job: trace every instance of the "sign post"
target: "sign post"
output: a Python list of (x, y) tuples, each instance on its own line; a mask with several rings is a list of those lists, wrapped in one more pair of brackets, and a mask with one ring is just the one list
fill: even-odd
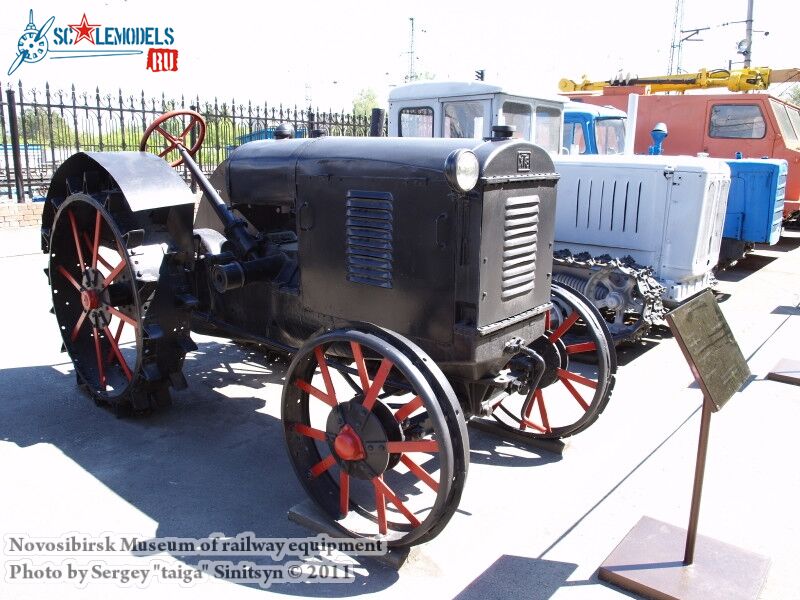
[[(667, 314), (667, 321), (704, 396), (689, 522), (687, 531), (644, 516), (608, 557), (599, 570), (599, 578), (651, 599), (756, 600), (766, 578), (769, 562), (767, 558), (697, 534), (711, 418), (712, 412), (719, 411), (750, 377), (750, 371), (738, 345), (712, 293), (706, 291)], [(682, 546), (684, 560), (678, 560)]]

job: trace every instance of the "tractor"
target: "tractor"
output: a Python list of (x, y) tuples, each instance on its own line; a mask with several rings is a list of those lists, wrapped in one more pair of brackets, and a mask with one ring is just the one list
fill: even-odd
[[(345, 535), (385, 540), (390, 547), (416, 545), (437, 536), (456, 510), (466, 481), (469, 458), (468, 420), (491, 420), (500, 431), (532, 439), (565, 437), (587, 428), (603, 410), (613, 387), (616, 364), (608, 328), (588, 300), (551, 282), (557, 174), (548, 153), (532, 143), (499, 135), (487, 140), (322, 137), (255, 141), (239, 146), (207, 180), (194, 159), (207, 129), (202, 115), (191, 111), (174, 111), (160, 116), (146, 129), (138, 152), (79, 152), (63, 162), (51, 181), (42, 218), (42, 250), (49, 255), (48, 274), (55, 318), (78, 381), (96, 402), (124, 415), (142, 415), (171, 403), (171, 390), (188, 386), (182, 371), (185, 354), (196, 349), (192, 331), (256, 344), (290, 358), (280, 403), (287, 453), (303, 488)], [(174, 167), (184, 164), (203, 193), (195, 218), (195, 196)], [(158, 136), (157, 155), (146, 151)]]

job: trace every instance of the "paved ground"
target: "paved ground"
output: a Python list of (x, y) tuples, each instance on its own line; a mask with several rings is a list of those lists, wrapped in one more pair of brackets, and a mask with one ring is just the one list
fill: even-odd
[[(104, 532), (129, 533), (144, 539), (169, 536), (201, 538), (213, 532), (252, 532), (265, 537), (305, 536), (309, 533), (286, 519), (288, 508), (305, 498), (285, 455), (278, 416), (284, 366), (214, 338), (198, 337), (199, 350), (187, 359), (188, 390), (177, 394), (171, 411), (146, 419), (120, 420), (93, 405), (76, 387), (71, 367), (59, 350), (60, 342), (42, 270), (46, 259), (37, 252), (37, 230), (0, 231), (0, 333), (0, 532), (52, 538), (74, 531), (98, 536)], [(472, 431), (470, 472), (460, 510), (439, 538), (419, 549), (399, 572), (365, 560), (358, 564), (354, 584), (276, 585), (268, 589), (205, 578), (189, 587), (172, 581), (150, 581), (146, 591), (94, 582), (82, 590), (71, 583), (23, 583), (8, 579), (11, 557), (4, 542), (5, 581), (0, 582), (0, 598), (97, 597), (243, 598), (275, 595), (343, 597), (377, 594), (387, 597), (462, 598), (609, 599), (629, 596), (596, 580), (597, 567), (643, 514), (684, 527), (687, 521), (699, 423), (700, 394), (674, 340), (664, 339), (623, 355), (616, 390), (608, 409), (596, 424), (570, 442), (562, 457), (530, 451)], [(721, 304), (756, 378), (713, 419), (700, 533), (771, 557), (772, 563), (762, 599), (797, 598), (796, 561), (800, 554), (800, 472), (795, 464), (800, 451), (800, 388), (763, 379), (778, 358), (796, 356), (800, 330), (800, 236), (793, 235), (771, 250), (761, 250), (723, 277), (719, 288), (731, 296)], [(104, 558), (109, 565), (192, 567), (198, 558), (166, 554)], [(64, 559), (29, 556), (35, 564)]]

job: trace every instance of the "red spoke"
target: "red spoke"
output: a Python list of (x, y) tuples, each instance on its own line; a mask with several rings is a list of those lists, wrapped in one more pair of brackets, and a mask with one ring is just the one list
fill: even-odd
[(565, 378), (561, 378), (561, 381), (585, 411), (589, 410), (589, 406), (582, 397), (575, 387)]
[(401, 408), (397, 410), (394, 415), (397, 422), (401, 422), (416, 410), (423, 406), (423, 402), (421, 396), (416, 396), (415, 398)]
[(420, 452), (438, 452), (439, 450), (438, 442), (435, 440), (419, 440), (417, 441), (387, 442), (386, 446), (389, 453)]
[(115, 308), (109, 305), (104, 305), (107, 310), (122, 320), (135, 327), (139, 324), (136, 320)]
[(561, 338), (566, 331), (578, 320), (579, 316), (578, 311), (573, 311), (564, 321), (558, 328), (555, 332), (551, 334), (549, 338), (550, 342), (554, 342)]
[(179, 138), (182, 141), (184, 141), (186, 137), (190, 132), (194, 126), (196, 120), (192, 117), (188, 126), (184, 129)]
[(71, 336), (71, 341), (75, 341), (78, 337), (79, 331), (88, 313), (83, 311), (72, 331)]
[(568, 354), (574, 354), (586, 352), (594, 351), (598, 348), (594, 342), (584, 342), (568, 345), (566, 346), (566, 350)]
[(103, 288), (107, 287), (122, 271), (125, 267), (127, 262), (123, 259), (111, 272), (103, 281)]
[(386, 534), (388, 529), (385, 511), (385, 499), (381, 488), (377, 482), (382, 482), (382, 476), (376, 476), (372, 481), (375, 491), (376, 506), (379, 531), (380, 534)]
[[(111, 270), (114, 268), (98, 253), (97, 260), (108, 269)], [(87, 233), (83, 231), (83, 238), (86, 244), (90, 251), (92, 250), (92, 243)]]
[(58, 265), (57, 269), (59, 273), (63, 275), (73, 286), (76, 290), (81, 291), (82, 287), (62, 265)]
[(343, 518), (349, 513), (349, 476), (346, 471), (342, 470), (340, 472), (340, 514)]
[(525, 427), (528, 427), (536, 430), (542, 433), (550, 433), (545, 428), (526, 419), (522, 419), (521, 422)]
[(550, 424), (543, 397), (542, 389), (537, 389), (535, 393), (535, 397), (539, 407), (540, 416), (546, 433), (552, 432)]
[(362, 389), (365, 391), (369, 389), (370, 383), (364, 360), (360, 344), (356, 342), (350, 341), (351, 348), (361, 383)]
[(116, 357), (119, 364), (128, 380), (132, 381), (133, 375), (124, 358), (122, 355), (118, 345), (107, 326), (104, 327), (104, 332)]
[(96, 216), (94, 236), (94, 242), (92, 248), (92, 260), (91, 267), (95, 270), (97, 265), (98, 259), (98, 255), (100, 236), (102, 217), (99, 208), (96, 212)]
[(79, 262), (80, 270), (82, 274), (85, 269), (85, 265), (79, 239), (79, 236), (76, 221), (73, 213), (70, 209), (67, 212), (70, 222)]
[(402, 455), (400, 460), (409, 470), (412, 473), (429, 486), (434, 491), (438, 492), (438, 483), (428, 472), (423, 469), (406, 455)]
[(106, 377), (103, 364), (101, 348), (98, 329), (94, 327), (93, 331), (98, 371), (100, 390), (105, 392), (106, 386)]
[(320, 390), (301, 379), (297, 379), (294, 383), (296, 387), (309, 394), (321, 400), (330, 406), (335, 408), (337, 405), (337, 401)]
[(597, 382), (582, 376), (560, 368), (558, 368), (557, 371), (559, 378), (564, 379), (568, 379), (594, 389), (598, 388), (597, 387)]
[(313, 479), (317, 477), (324, 472), (334, 465), (336, 461), (333, 455), (329, 455), (329, 456), (319, 462), (310, 469), (310, 475)]
[(163, 157), (167, 154), (178, 147), (173, 143), (164, 150), (158, 154), (159, 157)]
[(420, 526), (420, 522), (416, 517), (403, 503), (385, 483), (381, 477), (377, 477), (372, 480), (377, 489), (379, 489), (382, 497), (392, 502), (414, 527)]
[(174, 144), (178, 142), (178, 140), (169, 133), (159, 126), (158, 126), (154, 129), (157, 131), (166, 139)]
[(384, 358), (368, 391), (363, 402), (363, 406), (367, 411), (371, 410), (384, 383), (389, 373), (393, 366), (393, 364), (389, 359)]
[(301, 423), (296, 423), (291, 426), (292, 430), (302, 435), (321, 441), (327, 441), (327, 436), (326, 432), (310, 427)]
[(323, 352), (321, 346), (317, 346), (314, 350), (315, 356), (323, 378), (328, 397), (333, 400), (333, 407), (338, 403), (336, 396), (335, 389), (333, 385), (328, 365)]
[[(120, 320), (118, 326), (117, 331), (114, 337), (115, 342), (118, 344), (121, 337), (121, 333), (125, 323), (123, 320)], [(113, 348), (110, 348), (108, 353), (106, 357), (106, 363), (109, 364), (114, 355)]]
[(551, 324), (551, 315), (549, 309), (545, 314), (545, 329), (549, 331)]

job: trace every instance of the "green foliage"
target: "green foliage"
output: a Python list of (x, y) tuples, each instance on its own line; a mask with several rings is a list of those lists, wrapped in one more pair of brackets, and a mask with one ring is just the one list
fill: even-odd
[(357, 115), (370, 116), (372, 109), (380, 107), (375, 90), (371, 88), (366, 88), (361, 90), (353, 100), (353, 114)]
[(61, 115), (52, 111), (49, 121), (46, 108), (42, 107), (37, 107), (34, 109), (29, 109), (24, 111), (22, 117), (22, 122), (19, 127), (24, 127), (26, 137), (29, 143), (46, 145), (50, 143), (50, 135), (49, 133), (51, 126), (53, 131), (53, 141), (55, 145), (70, 145), (70, 129), (67, 123)]

